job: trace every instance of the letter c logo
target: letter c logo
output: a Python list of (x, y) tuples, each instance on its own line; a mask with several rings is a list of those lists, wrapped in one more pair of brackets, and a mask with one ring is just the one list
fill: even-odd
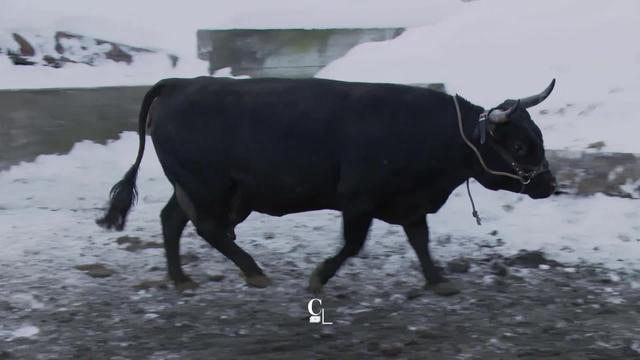
[[(322, 310), (322, 303), (321, 299), (318, 299), (317, 298), (310, 300), (308, 303), (308, 312), (312, 315), (317, 316), (321, 314)], [(313, 311), (313, 303), (317, 301), (320, 306), (320, 310), (317, 313)]]

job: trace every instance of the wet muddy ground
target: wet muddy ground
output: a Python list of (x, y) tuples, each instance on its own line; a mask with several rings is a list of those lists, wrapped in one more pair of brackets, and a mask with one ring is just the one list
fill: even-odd
[(585, 264), (568, 267), (534, 256), (504, 260), (498, 255), (469, 259), (469, 271), (463, 262), (445, 271), (464, 289), (460, 295), (442, 298), (425, 289), (415, 260), (409, 260), (395, 273), (385, 272), (380, 265), (389, 254), (368, 254), (348, 262), (321, 294), (327, 325), (308, 323), (307, 302), (314, 297), (305, 289), (308, 277), (316, 261), (313, 254), (302, 255), (307, 260), (298, 262), (279, 255), (265, 258), (266, 253), (258, 256), (275, 283), (267, 289), (245, 287), (236, 269), (218, 254), (206, 248), (185, 253), (186, 269), (201, 285), (198, 290), (179, 293), (163, 281), (165, 268), (142, 259), (163, 260), (157, 243), (133, 238), (120, 238), (118, 252), (131, 253), (138, 261), (122, 260), (75, 268), (72, 261), (20, 261), (0, 272), (0, 359), (367, 359), (382, 358), (417, 359), (640, 359), (640, 287), (634, 275), (616, 273)]

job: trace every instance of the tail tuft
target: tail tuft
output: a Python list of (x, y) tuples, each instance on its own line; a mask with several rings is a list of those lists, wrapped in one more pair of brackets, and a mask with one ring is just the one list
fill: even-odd
[(130, 168), (122, 179), (111, 188), (109, 206), (105, 216), (95, 221), (100, 226), (107, 229), (114, 229), (118, 231), (123, 231), (128, 213), (137, 198), (136, 177), (137, 179), (138, 166), (135, 165)]
[(138, 128), (139, 142), (138, 153), (135, 162), (120, 181), (113, 186), (110, 192), (110, 197), (109, 206), (105, 215), (102, 218), (95, 220), (98, 225), (107, 229), (113, 228), (119, 231), (123, 231), (126, 221), (127, 215), (137, 197), (136, 181), (138, 170), (144, 154), (146, 131), (146, 123), (150, 108), (153, 102), (160, 94), (161, 90), (170, 80), (161, 80), (146, 93), (143, 99), (138, 119)]

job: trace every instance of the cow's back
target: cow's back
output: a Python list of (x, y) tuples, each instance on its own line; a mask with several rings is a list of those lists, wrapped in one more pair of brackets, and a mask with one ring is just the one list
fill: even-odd
[(281, 208), (283, 213), (325, 208), (339, 208), (340, 194), (359, 186), (364, 187), (387, 181), (384, 166), (376, 162), (383, 157), (395, 164), (404, 161), (416, 163), (415, 155), (424, 142), (426, 127), (416, 126), (410, 116), (401, 116), (423, 111), (419, 105), (412, 105), (413, 88), (391, 85), (350, 83), (316, 79), (264, 79), (238, 80), (204, 77), (193, 79), (176, 79), (171, 81), (152, 108), (152, 135), (159, 158), (169, 178), (184, 183), (189, 188), (201, 188), (202, 193), (194, 196), (207, 198), (205, 187), (216, 188), (236, 187), (256, 210), (270, 213), (266, 207)]

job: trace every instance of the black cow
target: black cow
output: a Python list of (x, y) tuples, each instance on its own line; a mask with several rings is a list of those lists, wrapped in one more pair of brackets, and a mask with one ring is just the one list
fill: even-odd
[(342, 211), (344, 246), (336, 255), (325, 260), (312, 272), (309, 288), (317, 292), (333, 276), (346, 259), (357, 254), (362, 247), (373, 218), (402, 226), (420, 261), (427, 282), (439, 294), (457, 293), (456, 288), (444, 278), (433, 264), (428, 247), (429, 238), (426, 215), (438, 211), (453, 190), (472, 177), (488, 189), (521, 192), (535, 199), (549, 197), (555, 190), (555, 179), (548, 169), (541, 132), (525, 109), (543, 101), (551, 92), (555, 81), (541, 94), (518, 100), (508, 100), (488, 111), (463, 99), (428, 89), (394, 84), (355, 83), (318, 79), (233, 79), (201, 77), (192, 79), (165, 79), (153, 86), (144, 97), (139, 117), (140, 144), (136, 161), (121, 181), (112, 188), (109, 207), (104, 217), (96, 221), (103, 227), (122, 230), (129, 210), (136, 197), (135, 183), (145, 144), (145, 132), (149, 132), (164, 171), (175, 192), (160, 214), (169, 275), (178, 288), (196, 286), (181, 268), (179, 252), (180, 236), (187, 222), (192, 221), (201, 237), (235, 263), (242, 271), (249, 285), (263, 287), (271, 282), (250, 255), (235, 243), (234, 228), (254, 211), (276, 216), (321, 209)]

